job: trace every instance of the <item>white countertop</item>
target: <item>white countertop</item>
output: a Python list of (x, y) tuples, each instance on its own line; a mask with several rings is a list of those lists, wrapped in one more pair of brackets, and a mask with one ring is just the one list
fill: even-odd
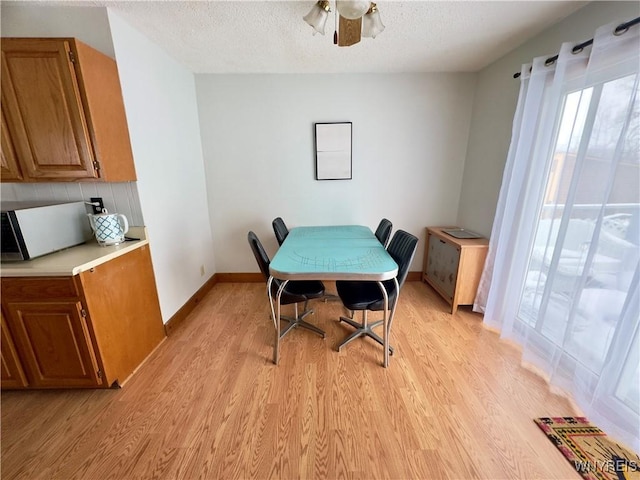
[(131, 226), (126, 237), (139, 238), (141, 240), (127, 241), (117, 246), (101, 246), (93, 239), (84, 244), (42, 256), (28, 261), (4, 262), (0, 263), (0, 276), (7, 277), (52, 276), (73, 276), (147, 244), (148, 244), (146, 228)]

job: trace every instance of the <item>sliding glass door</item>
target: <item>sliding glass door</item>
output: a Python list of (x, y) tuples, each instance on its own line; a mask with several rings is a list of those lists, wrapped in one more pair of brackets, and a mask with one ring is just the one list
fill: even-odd
[(537, 225), (529, 249), (529, 260), (518, 309), (516, 330), (522, 330), (553, 366), (572, 370), (586, 368), (596, 377), (600, 375), (613, 347), (625, 349), (628, 356), (622, 376), (630, 380), (636, 375), (635, 388), (629, 388), (629, 382), (622, 383), (615, 391), (637, 410), (638, 400), (638, 307), (630, 299), (638, 287), (640, 228), (640, 122), (638, 76), (634, 74), (604, 81), (583, 89), (566, 92), (555, 129), (554, 147), (548, 154), (546, 190), (539, 206)]

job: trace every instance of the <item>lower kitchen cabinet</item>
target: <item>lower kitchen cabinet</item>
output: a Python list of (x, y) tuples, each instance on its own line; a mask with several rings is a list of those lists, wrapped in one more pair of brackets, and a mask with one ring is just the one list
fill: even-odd
[(85, 312), (80, 301), (69, 302), (11, 302), (8, 306), (8, 317), (11, 321), (14, 340), (20, 353), (23, 365), (29, 373), (30, 386), (39, 388), (54, 387), (96, 387), (102, 384), (102, 373), (96, 362), (96, 357), (88, 330)]
[(1, 362), (1, 384), (3, 388), (25, 388), (28, 384), (19, 358), (18, 357), (13, 339), (5, 321), (4, 315), (0, 314), (1, 324), (1, 330), (0, 334), (1, 338), (0, 350)]
[(165, 337), (148, 245), (143, 246), (73, 276), (63, 277), (3, 277), (1, 287), (3, 316), (2, 335), (2, 388), (102, 388), (123, 383)]

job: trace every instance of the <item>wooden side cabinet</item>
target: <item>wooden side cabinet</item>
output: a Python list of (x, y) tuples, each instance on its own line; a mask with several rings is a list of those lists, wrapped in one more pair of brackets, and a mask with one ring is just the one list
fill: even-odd
[(2, 61), (1, 81), (2, 137), (2, 181), (20, 182), (94, 180), (116, 182), (136, 180), (132, 151), (117, 68), (113, 59), (72, 38), (1, 38)]
[(456, 227), (427, 227), (426, 232), (425, 252), (422, 278), (438, 292), (451, 306), (451, 314), (455, 313), (459, 305), (469, 305), (473, 304), (488, 250), (488, 239), (484, 238), (476, 239), (457, 239), (447, 234), (442, 230)]
[(2, 325), (2, 388), (94, 388), (109, 387), (124, 382), (165, 337), (148, 246), (145, 245), (75, 276), (63, 277), (36, 277), (2, 278), (2, 309), (4, 313)]

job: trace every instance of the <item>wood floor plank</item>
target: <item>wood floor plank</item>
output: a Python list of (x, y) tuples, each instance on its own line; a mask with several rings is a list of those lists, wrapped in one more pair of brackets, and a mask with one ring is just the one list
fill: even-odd
[[(406, 282), (390, 337), (395, 350), (388, 369), (381, 368), (382, 348), (370, 339), (357, 339), (337, 353), (336, 347), (352, 330), (336, 319), (346, 313), (338, 300), (314, 301), (314, 314), (306, 318), (327, 332), (325, 339), (298, 327), (282, 340), (279, 366), (271, 364), (274, 333), (264, 284), (218, 283), (120, 390), (2, 391), (0, 455), (3, 479), (98, 479), (289, 478), (412, 479), (580, 478), (533, 422), (533, 417), (577, 415), (565, 398), (552, 394), (542, 379), (520, 365), (520, 351), (482, 326), (482, 317), (463, 306), (452, 316), (446, 303), (422, 282)], [(327, 281), (328, 292), (336, 289)]]

